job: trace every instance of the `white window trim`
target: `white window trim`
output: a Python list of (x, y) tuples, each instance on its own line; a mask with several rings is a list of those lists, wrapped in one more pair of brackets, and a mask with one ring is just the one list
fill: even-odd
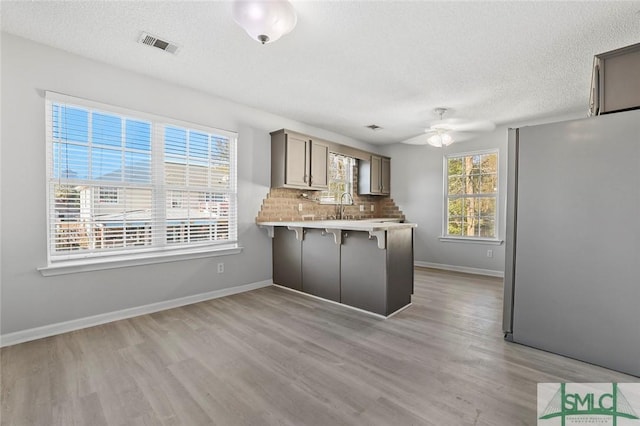
[(505, 241), (495, 238), (497, 239), (483, 237), (453, 236), (442, 236), (438, 239), (443, 242), (466, 243), (482, 244), (493, 245), (500, 245)]
[[(496, 245), (500, 245), (504, 242), (500, 238), (499, 229), (499, 202), (501, 189), (499, 184), (500, 174), (500, 159), (499, 148), (453, 153), (447, 154), (443, 156), (443, 187), (442, 210), (442, 225), (441, 234), (439, 238), (440, 242), (470, 243)], [(455, 236), (447, 235), (448, 223), (448, 159), (454, 157), (459, 157), (488, 154), (496, 153), (496, 159), (497, 169), (496, 176), (498, 184), (498, 189), (496, 193), (496, 207), (495, 224), (496, 236), (493, 238), (466, 236)]]
[(230, 244), (228, 245), (222, 245), (214, 249), (210, 248), (212, 247), (174, 250), (170, 252), (134, 253), (122, 255), (105, 256), (88, 260), (80, 260), (57, 262), (52, 265), (36, 268), (43, 276), (53, 276), (76, 273), (145, 265), (204, 258), (238, 254), (244, 249), (236, 244)]
[[(143, 250), (129, 253), (116, 251), (109, 253), (88, 253), (86, 257), (81, 257), (69, 260), (51, 260), (50, 223), (47, 212), (47, 265), (35, 268), (44, 276), (51, 276), (143, 265), (237, 254), (242, 253), (243, 247), (239, 246), (237, 241), (227, 241), (223, 243), (196, 245), (189, 247), (154, 247), (147, 251)], [(219, 134), (233, 140), (235, 149), (233, 155), (231, 174), (232, 184), (236, 189), (236, 228), (238, 219), (237, 200), (237, 140), (238, 134), (235, 132), (171, 118), (112, 105), (50, 91), (45, 91), (45, 110), (49, 102), (57, 102), (73, 104), (83, 107), (116, 113), (125, 116), (131, 116), (140, 119), (202, 131), (209, 132), (213, 129)], [(50, 207), (50, 192), (47, 187), (46, 209)], [(49, 170), (46, 171), (47, 185), (49, 185)], [(47, 153), (51, 148), (47, 139)], [(47, 159), (47, 168), (51, 166)]]

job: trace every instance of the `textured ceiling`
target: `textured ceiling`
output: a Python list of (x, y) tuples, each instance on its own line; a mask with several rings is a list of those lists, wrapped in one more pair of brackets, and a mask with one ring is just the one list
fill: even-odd
[[(525, 120), (587, 112), (592, 55), (640, 42), (640, 1), (620, 2), (504, 2), (292, 1), (298, 15), (298, 26), (277, 42), (263, 46), (252, 40), (232, 20), (230, 2), (1, 1), (2, 30), (103, 62), (186, 86), (371, 143), (394, 143), (417, 135), (434, 120), (434, 107), (449, 107), (453, 117), (507, 124)], [(177, 56), (136, 43), (141, 31), (147, 31), (182, 46)], [(376, 123), (384, 129), (374, 132), (364, 126)]]

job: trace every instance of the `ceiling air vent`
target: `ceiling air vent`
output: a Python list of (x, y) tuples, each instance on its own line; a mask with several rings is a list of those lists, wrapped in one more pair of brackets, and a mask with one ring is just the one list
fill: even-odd
[(366, 126), (366, 127), (374, 131), (377, 131), (382, 129), (382, 127), (375, 124), (373, 124)]
[(163, 40), (155, 36), (145, 32), (142, 32), (137, 42), (147, 45), (155, 47), (167, 52), (174, 54), (176, 54), (179, 48), (176, 44), (168, 41)]

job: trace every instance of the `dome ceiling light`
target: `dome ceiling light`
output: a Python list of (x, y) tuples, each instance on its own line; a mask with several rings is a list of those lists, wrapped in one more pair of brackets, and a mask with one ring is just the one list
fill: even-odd
[(233, 4), (233, 17), (236, 23), (245, 30), (250, 37), (264, 44), (273, 42), (292, 31), (297, 22), (297, 17), (294, 9), (290, 2), (286, 0), (272, 0), (268, 1), (254, 0), (235, 0)]

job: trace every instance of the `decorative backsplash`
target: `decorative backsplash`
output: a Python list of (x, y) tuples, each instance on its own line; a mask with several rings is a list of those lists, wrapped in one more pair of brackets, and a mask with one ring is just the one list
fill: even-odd
[[(313, 198), (320, 193), (315, 191), (283, 188), (272, 188), (263, 201), (256, 222), (279, 221), (325, 220), (339, 218), (339, 205), (331, 204), (321, 204)], [(404, 214), (390, 197), (380, 196), (358, 195), (356, 190), (353, 195), (354, 205), (344, 205), (344, 219), (393, 218), (405, 220)], [(357, 171), (354, 170), (354, 188), (357, 188)], [(360, 211), (360, 206), (364, 206), (364, 211)], [(301, 204), (303, 211), (298, 211)]]

